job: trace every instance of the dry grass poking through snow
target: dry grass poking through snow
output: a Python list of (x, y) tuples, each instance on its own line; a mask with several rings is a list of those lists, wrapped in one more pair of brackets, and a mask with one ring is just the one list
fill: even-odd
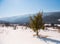
[[(18, 27), (18, 29), (14, 30), (14, 28), (13, 27), (9, 27), (7, 28), (7, 27), (4, 27), (4, 28), (0, 27), (0, 32), (2, 31), (3, 33), (0, 33), (0, 42), (1, 42), (1, 44), (60, 44), (60, 33), (57, 32), (56, 31), (40, 30), (39, 33), (40, 34), (39, 37), (35, 37), (36, 35), (33, 35), (36, 34), (30, 28), (25, 29), (25, 27), (23, 26), (23, 29), (22, 29), (22, 26), (17, 26)], [(2, 29), (4, 29), (2, 30)], [(5, 30), (3, 31), (3, 30)], [(52, 29), (52, 28), (51, 28)]]

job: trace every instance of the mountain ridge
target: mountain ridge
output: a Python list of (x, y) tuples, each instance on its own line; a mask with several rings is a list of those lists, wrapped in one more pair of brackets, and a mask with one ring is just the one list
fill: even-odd
[[(37, 15), (35, 14), (26, 14), (28, 15), (16, 16), (5, 18), (0, 19), (0, 23), (2, 21), (13, 23), (17, 23), (20, 24), (29, 23), (29, 17), (32, 16)], [(45, 12), (47, 13), (43, 13), (43, 17), (44, 15), (43, 19), (45, 23), (59, 23), (60, 25), (60, 21), (57, 20), (60, 19), (60, 12)]]

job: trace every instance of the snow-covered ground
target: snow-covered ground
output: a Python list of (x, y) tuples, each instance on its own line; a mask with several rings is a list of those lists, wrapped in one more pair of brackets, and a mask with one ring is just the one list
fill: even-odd
[[(0, 27), (0, 44), (60, 44), (60, 33), (56, 31), (53, 31), (49, 30), (51, 31), (47, 30), (40, 30), (39, 34), (45, 36), (47, 36), (47, 38), (36, 37), (32, 35), (35, 33), (29, 28), (25, 29), (25, 27), (21, 26), (18, 26), (18, 30), (17, 28), (15, 31), (13, 27)], [(53, 28), (48, 28), (51, 29)], [(23, 29), (21, 28), (23, 27)]]

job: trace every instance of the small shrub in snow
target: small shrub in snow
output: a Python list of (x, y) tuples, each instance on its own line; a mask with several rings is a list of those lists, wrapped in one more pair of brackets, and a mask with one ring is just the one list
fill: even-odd
[(42, 17), (42, 13), (39, 12), (37, 15), (32, 18), (31, 16), (30, 19), (30, 29), (31, 27), (33, 31), (36, 32), (37, 37), (39, 32), (37, 32), (41, 29), (44, 29), (44, 25)]

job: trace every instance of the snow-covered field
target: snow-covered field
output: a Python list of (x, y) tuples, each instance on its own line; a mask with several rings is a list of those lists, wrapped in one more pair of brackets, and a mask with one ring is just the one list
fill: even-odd
[[(47, 38), (44, 38), (33, 36), (34, 32), (29, 28), (25, 29), (25, 28), (24, 26), (22, 30), (22, 26), (18, 26), (18, 30), (17, 28), (15, 31), (13, 27), (0, 27), (0, 44), (60, 44), (60, 33), (56, 31), (52, 31), (46, 30), (42, 31), (44, 30), (40, 30), (39, 34), (45, 36), (47, 36)], [(52, 29), (51, 27), (50, 29)]]

